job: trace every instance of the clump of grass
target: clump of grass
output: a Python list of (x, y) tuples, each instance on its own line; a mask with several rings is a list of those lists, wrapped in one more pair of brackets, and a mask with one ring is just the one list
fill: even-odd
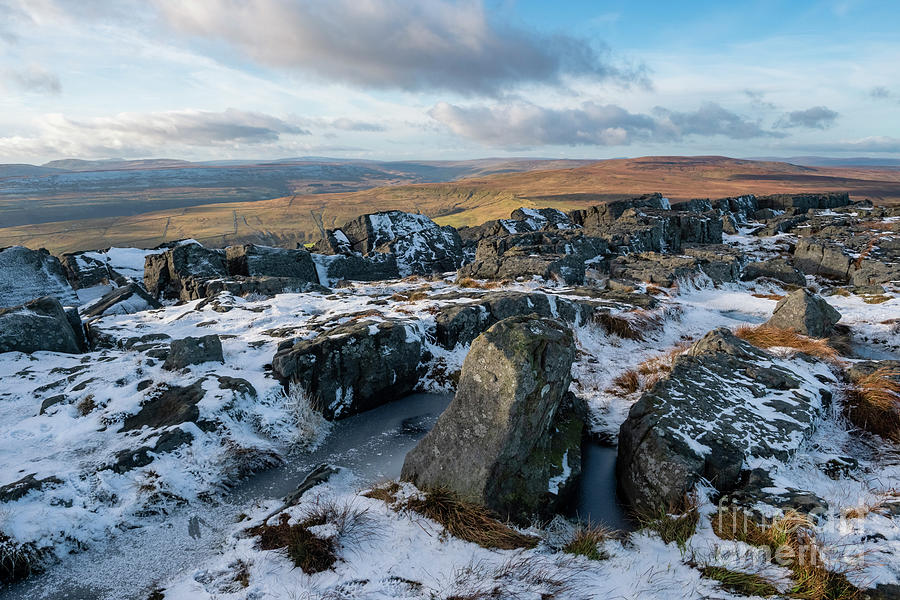
[(612, 380), (612, 387), (606, 391), (613, 393), (621, 392), (627, 395), (640, 391), (647, 391), (667, 374), (671, 372), (675, 359), (687, 349), (688, 343), (679, 343), (664, 354), (646, 359), (635, 368), (623, 372)]
[(869, 295), (863, 296), (863, 301), (868, 304), (878, 304), (886, 302), (892, 299), (891, 297), (883, 294), (878, 294), (874, 295)]
[(0, 531), (0, 583), (12, 583), (26, 578), (38, 571), (37, 564), (41, 554), (32, 544), (19, 544)]
[(868, 243), (866, 246), (855, 260), (853, 264), (855, 268), (859, 269), (864, 261), (871, 253), (877, 245), (878, 241), (878, 236), (874, 236)]
[(682, 551), (686, 548), (687, 542), (694, 533), (699, 522), (699, 502), (696, 496), (692, 494), (688, 494), (678, 503), (666, 509), (661, 507), (643, 511), (637, 511), (635, 515), (642, 528), (649, 529), (656, 532), (666, 544), (675, 542)]
[(751, 545), (764, 548), (773, 562), (791, 570), (792, 583), (789, 593), (792, 597), (810, 600), (852, 600), (860, 597), (860, 590), (851, 584), (844, 573), (838, 573), (827, 570), (824, 565), (821, 546), (815, 537), (812, 523), (808, 517), (795, 511), (788, 511), (765, 526), (749, 518), (742, 510), (710, 516), (713, 532), (722, 539), (742, 541)]
[(577, 529), (573, 538), (567, 545), (563, 547), (563, 552), (570, 554), (583, 556), (592, 560), (603, 560), (609, 558), (609, 554), (599, 548), (602, 544), (613, 536), (613, 531), (603, 526), (583, 526)]
[(784, 329), (765, 324), (756, 326), (741, 326), (735, 331), (735, 335), (753, 345), (764, 349), (776, 347), (782, 347), (791, 348), (799, 352), (827, 361), (836, 362), (839, 356), (838, 352), (830, 346), (826, 338), (811, 338), (788, 329)]
[(785, 296), (773, 293), (752, 293), (752, 297), (767, 299), (778, 301), (784, 298)]
[(563, 572), (556, 563), (538, 555), (525, 555), (519, 554), (498, 565), (483, 561), (474, 562), (455, 571), (449, 589), (430, 597), (446, 600), (487, 600), (529, 598), (556, 598), (573, 588), (573, 576)]
[(404, 292), (398, 292), (392, 295), (391, 299), (395, 301), (415, 302), (429, 298), (428, 297), (428, 291), (432, 290), (432, 286), (426, 284), (416, 289), (409, 290)]
[(314, 574), (331, 568), (337, 560), (335, 543), (334, 539), (323, 539), (316, 536), (310, 531), (309, 527), (324, 524), (324, 521), (307, 520), (299, 524), (290, 525), (288, 516), (282, 514), (277, 524), (271, 525), (263, 524), (248, 530), (249, 534), (259, 538), (258, 547), (262, 550), (282, 550), (294, 564), (308, 574)]
[(398, 500), (397, 493), (401, 487), (395, 482), (366, 491), (363, 496), (386, 501), (393, 509), (417, 513), (441, 524), (450, 535), (479, 545), (485, 548), (505, 549), (534, 548), (539, 541), (536, 537), (523, 534), (497, 519), (491, 510), (480, 504), (463, 499), (457, 493), (445, 488), (434, 488), (426, 490), (421, 494), (404, 500)]
[(503, 286), (510, 282), (506, 280), (496, 281), (486, 281), (482, 282), (469, 277), (458, 277), (455, 282), (456, 285), (463, 288), (484, 289), (495, 289)]
[(768, 580), (756, 574), (739, 572), (718, 566), (707, 566), (700, 569), (703, 576), (717, 581), (727, 590), (734, 593), (749, 596), (770, 596), (779, 592)]
[(613, 386), (626, 394), (631, 394), (637, 392), (641, 387), (641, 381), (637, 370), (633, 369), (629, 369), (614, 378), (612, 382)]
[(76, 409), (79, 415), (86, 416), (92, 412), (97, 408), (97, 404), (95, 398), (93, 394), (90, 394), (85, 397), (76, 405)]
[(844, 411), (848, 419), (857, 427), (896, 442), (900, 442), (900, 370), (882, 367), (867, 375), (858, 378), (846, 389), (846, 400), (844, 404)]
[(641, 341), (646, 340), (646, 335), (661, 328), (665, 320), (661, 315), (644, 310), (636, 310), (626, 313), (613, 314), (606, 312), (598, 312), (594, 314), (593, 319), (607, 334), (626, 339)]

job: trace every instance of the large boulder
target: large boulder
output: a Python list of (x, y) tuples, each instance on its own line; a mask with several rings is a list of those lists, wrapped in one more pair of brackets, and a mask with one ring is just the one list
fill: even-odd
[(40, 297), (49, 296), (55, 297), (65, 306), (75, 306), (79, 303), (76, 294), (66, 278), (64, 270), (59, 260), (51, 255), (46, 249), (32, 250), (22, 246), (12, 246), (0, 250), (0, 308), (21, 305)]
[(170, 350), (162, 368), (169, 370), (176, 370), (192, 365), (208, 362), (224, 362), (222, 347), (219, 335), (208, 335), (199, 338), (191, 337), (173, 340), (170, 344)]
[(320, 283), (324, 286), (330, 286), (339, 281), (380, 281), (399, 278), (400, 274), (395, 254), (374, 252), (368, 256), (363, 256), (356, 254), (338, 255), (313, 254), (312, 257), (316, 266)]
[(128, 284), (128, 279), (111, 267), (108, 261), (102, 259), (94, 252), (65, 253), (59, 258), (68, 280), (74, 289), (90, 288), (94, 286), (115, 284), (120, 286)]
[(805, 288), (801, 288), (792, 292), (778, 302), (771, 317), (767, 323), (775, 327), (792, 330), (807, 336), (819, 338), (829, 336), (833, 326), (841, 319), (840, 313), (835, 309), (823, 298)]
[(456, 230), (448, 226), (440, 226), (424, 215), (394, 210), (363, 215), (347, 223), (339, 229), (326, 232), (326, 237), (313, 248), (316, 252), (330, 254), (345, 254), (356, 253), (367, 256), (377, 253), (394, 255), (400, 276), (419, 275), (456, 270), (463, 262), (462, 240)]
[(707, 276), (715, 283), (730, 282), (737, 280), (740, 266), (737, 258), (726, 251), (718, 252), (701, 249), (688, 249), (684, 255), (668, 255), (655, 252), (642, 252), (615, 257), (610, 263), (610, 276), (614, 278), (639, 281), (670, 287), (680, 281), (690, 281)]
[(122, 286), (113, 289), (97, 300), (81, 308), (80, 312), (82, 316), (88, 319), (111, 315), (131, 314), (161, 307), (160, 303), (146, 292), (141, 285), (134, 282), (129, 282)]
[(125, 418), (121, 430), (122, 432), (137, 430), (146, 427), (153, 429), (167, 427), (188, 422), (199, 422), (200, 412), (198, 405), (206, 393), (203, 386), (205, 379), (200, 379), (187, 386), (174, 386), (164, 385), (153, 389), (148, 398), (141, 406), (138, 412)]
[(776, 258), (768, 260), (748, 263), (744, 268), (741, 277), (745, 281), (753, 280), (762, 277), (773, 279), (789, 285), (802, 286), (806, 286), (806, 279), (804, 275), (789, 262), (782, 258)]
[(496, 324), (475, 340), (464, 362), (457, 394), (434, 427), (406, 457), (400, 477), (421, 487), (446, 487), (466, 498), (483, 504), (505, 517), (524, 522), (535, 516), (546, 516), (559, 507), (580, 474), (583, 415), (575, 408), (576, 402), (567, 392), (571, 379), (570, 369), (575, 353), (574, 338), (568, 328), (556, 321), (532, 316), (511, 317)]
[(822, 193), (778, 194), (757, 197), (757, 203), (760, 208), (770, 208), (778, 210), (793, 210), (797, 212), (805, 212), (811, 209), (830, 209), (850, 205), (849, 193), (845, 192), (826, 192)]
[(667, 209), (671, 206), (669, 200), (658, 193), (654, 193), (633, 198), (613, 201), (583, 209), (570, 211), (569, 215), (573, 223), (582, 226), (589, 233), (595, 229), (603, 230), (605, 226), (619, 219), (626, 211), (638, 208)]
[(148, 292), (155, 298), (162, 297), (187, 301), (197, 299), (196, 290), (198, 282), (215, 278), (225, 278), (228, 274), (224, 250), (208, 249), (197, 243), (187, 242), (176, 246), (160, 254), (149, 254), (145, 260), (144, 284)]
[(677, 357), (669, 374), (650, 389), (632, 407), (620, 429), (617, 465), (617, 473), (621, 494), (640, 512), (676, 507), (703, 478), (721, 492), (733, 491), (740, 485), (745, 464), (762, 459), (787, 460), (811, 434), (830, 394), (818, 379), (835, 380), (826, 367), (815, 368), (801, 359), (778, 359), (738, 338), (722, 327), (709, 333), (684, 354)]
[(470, 301), (466, 301), (462, 298), (440, 297), (444, 301), (435, 314), (435, 340), (442, 348), (453, 349), (459, 344), (468, 344), (479, 335), (497, 322), (512, 316), (534, 314), (542, 317), (557, 318), (569, 324), (586, 323), (598, 305), (589, 300), (580, 301), (554, 296), (541, 292), (497, 291), (484, 294)]
[(228, 275), (233, 276), (245, 276), (249, 277), (262, 276), (294, 279), (307, 282), (319, 283), (315, 265), (308, 251), (301, 249), (285, 249), (248, 244), (227, 247), (225, 253)]
[(603, 240), (586, 237), (579, 232), (532, 232), (480, 240), (473, 262), (459, 269), (459, 276), (481, 279), (510, 279), (538, 277), (571, 285), (581, 285), (585, 280), (585, 261), (607, 254), (608, 246)]
[(414, 324), (398, 320), (373, 321), (363, 320), (339, 326), (326, 331), (311, 339), (284, 342), (279, 346), (272, 362), (274, 372), (286, 386), (293, 384), (300, 385), (328, 419), (340, 419), (370, 409), (412, 392), (421, 374), (419, 365), (422, 355), (422, 342)]
[(16, 351), (28, 353), (39, 351), (48, 351), (70, 353), (80, 353), (83, 349), (83, 333), (80, 322), (76, 319), (79, 331), (73, 329), (73, 322), (56, 297), (47, 296), (26, 303), (20, 306), (0, 309), (0, 353)]

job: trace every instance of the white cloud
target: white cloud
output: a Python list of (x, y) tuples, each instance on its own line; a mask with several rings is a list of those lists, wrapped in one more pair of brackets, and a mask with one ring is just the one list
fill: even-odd
[(17, 69), (11, 68), (0, 70), (0, 80), (6, 85), (27, 92), (57, 95), (62, 92), (62, 85), (57, 75), (48, 71), (39, 65), (30, 65), (26, 67)]
[(610, 61), (604, 48), (564, 34), (549, 35), (525, 30), (490, 18), (480, 0), (435, 0), (427, 2), (407, 2), (403, 0), (331, 0), (325, 3), (312, 0), (210, 0), (186, 3), (181, 0), (154, 0), (167, 23), (185, 34), (222, 40), (237, 47), (261, 64), (302, 70), (329, 79), (366, 87), (417, 90), (439, 89), (465, 93), (501, 94), (522, 83), (559, 83), (561, 77), (571, 75), (625, 83), (646, 81), (644, 70), (616, 66)]
[(33, 136), (0, 137), (0, 155), (61, 156), (81, 156), (90, 157), (118, 155), (137, 156), (153, 155), (192, 147), (223, 148), (278, 142), (283, 136), (308, 135), (308, 131), (296, 125), (275, 117), (260, 113), (229, 109), (221, 112), (195, 111), (191, 110), (148, 113), (124, 113), (111, 117), (87, 119), (71, 119), (59, 114), (46, 115), (38, 123), (38, 132)]
[(782, 136), (765, 129), (757, 122), (749, 120), (714, 103), (706, 103), (693, 111), (674, 111), (656, 108), (653, 115), (634, 113), (616, 105), (586, 102), (575, 108), (549, 108), (521, 101), (508, 104), (461, 106), (440, 102), (429, 111), (429, 115), (446, 126), (455, 134), (487, 145), (504, 147), (529, 147), (547, 145), (592, 146), (624, 146), (639, 142), (670, 142), (683, 140), (686, 136), (722, 136), (733, 139), (743, 139)]

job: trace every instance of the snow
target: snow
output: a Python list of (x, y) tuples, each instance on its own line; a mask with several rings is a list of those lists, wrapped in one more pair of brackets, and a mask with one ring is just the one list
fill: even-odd
[[(381, 598), (424, 598), (466, 593), (499, 582), (525, 599), (549, 592), (560, 598), (734, 598), (694, 568), (708, 563), (761, 574), (783, 585), (786, 570), (754, 560), (752, 547), (716, 538), (707, 519), (717, 508), (703, 495), (701, 524), (683, 550), (644, 530), (603, 544), (610, 558), (598, 562), (559, 553), (546, 540), (530, 551), (488, 550), (445, 534), (437, 523), (360, 494), (380, 477), (394, 477), (396, 462), (383, 466), (396, 441), (383, 431), (363, 440), (349, 440), (347, 430), (323, 422), (299, 390), (286, 391), (265, 371), (280, 341), (311, 337), (359, 312), (377, 310), (375, 319), (402, 318), (406, 323), (406, 340), (421, 340), (431, 356), (421, 388), (447, 392), (446, 374), (459, 370), (468, 349), (461, 345), (449, 351), (433, 344), (434, 314), (441, 293), (460, 291), (448, 281), (431, 281), (427, 298), (416, 302), (379, 302), (420, 287), (424, 281), (356, 283), (331, 295), (286, 293), (270, 298), (242, 298), (223, 293), (212, 302), (194, 302), (138, 313), (105, 315), (93, 325), (121, 340), (157, 334), (173, 338), (219, 334), (226, 364), (207, 363), (171, 373), (144, 353), (117, 348), (97, 350), (82, 356), (47, 353), (0, 355), (0, 486), (34, 473), (37, 478), (58, 477), (61, 482), (2, 506), (0, 530), (17, 540), (49, 547), (60, 562), (42, 582), (14, 597), (31, 598), (63, 588), (74, 579), (114, 597), (125, 588), (138, 594), (142, 587), (164, 587), (166, 599), (338, 597)], [(873, 510), (854, 520), (840, 518), (843, 509), (892, 501), (900, 483), (900, 450), (852, 429), (840, 416), (840, 386), (826, 366), (772, 353), (771, 363), (789, 367), (807, 388), (829, 387), (836, 397), (810, 438), (782, 440), (794, 453), (788, 461), (751, 458), (747, 466), (766, 468), (776, 490), (807, 489), (827, 501), (833, 514), (816, 525), (816, 535), (843, 554), (827, 557), (836, 568), (859, 554), (875, 557), (851, 575), (857, 583), (900, 582), (900, 530), (895, 519)], [(740, 283), (713, 286), (706, 280), (671, 290), (649, 314), (661, 321), (640, 340), (620, 339), (587, 322), (573, 327), (579, 352), (570, 389), (589, 403), (591, 432), (612, 442), (638, 395), (610, 392), (616, 375), (697, 339), (714, 327), (763, 323), (777, 302), (752, 293), (785, 293), (772, 284)], [(333, 570), (307, 576), (280, 552), (259, 550), (241, 531), (280, 504), (285, 473), (276, 469), (260, 474), (253, 485), (235, 484), (242, 457), (306, 465), (322, 449), (341, 442), (353, 443), (339, 454), (349, 467), (287, 512), (297, 520), (318, 503), (331, 502), (364, 512), (359, 528), (347, 532), (330, 524), (317, 529), (318, 535), (339, 537), (339, 560)], [(201, 419), (218, 423), (215, 431), (184, 423), (194, 440), (171, 453), (159, 455), (148, 465), (122, 473), (99, 468), (114, 461), (117, 452), (154, 444), (159, 432), (120, 433), (122, 418), (138, 411), (143, 399), (164, 385), (185, 386), (203, 378), (206, 395), (199, 405)], [(900, 295), (889, 290), (889, 301), (871, 305), (858, 296), (827, 296), (853, 330), (857, 344), (876, 356), (898, 358)], [(799, 401), (786, 393), (744, 400), (757, 415), (761, 430), (747, 433), (749, 443), (783, 416), (772, 401)], [(127, 276), (142, 272), (146, 250), (114, 249), (90, 254)], [(759, 238), (741, 233), (725, 239), (757, 258), (774, 256), (791, 237)], [(506, 290), (549, 291), (552, 311), (558, 314), (558, 297), (577, 298), (569, 289), (533, 280), (503, 286)], [(830, 479), (822, 470), (823, 463), (849, 455), (860, 462), (853, 475)], [(245, 379), (256, 391), (255, 399), (219, 386), (218, 376)], [(540, 570), (571, 584), (568, 592), (524, 575)], [(557, 494), (572, 473), (565, 454), (561, 474), (549, 481), (548, 491)], [(323, 284), (331, 257), (312, 255)], [(680, 434), (700, 453), (708, 450), (687, 427)], [(38, 415), (41, 402), (58, 395), (67, 399)], [(247, 588), (234, 580), (237, 569), (247, 569)], [(609, 303), (611, 312), (623, 315), (628, 308)], [(150, 380), (152, 387), (138, 391), (138, 384)], [(401, 494), (417, 493), (406, 485)]]

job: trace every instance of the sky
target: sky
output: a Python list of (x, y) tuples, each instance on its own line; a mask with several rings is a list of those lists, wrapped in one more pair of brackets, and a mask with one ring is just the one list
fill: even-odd
[(526, 156), (573, 158), (608, 158), (653, 155), (900, 157), (900, 3), (895, 0), (623, 1), (455, 0), (0, 0), (0, 163), (40, 163), (63, 158), (178, 158), (190, 160), (259, 159), (312, 156), (398, 160)]

